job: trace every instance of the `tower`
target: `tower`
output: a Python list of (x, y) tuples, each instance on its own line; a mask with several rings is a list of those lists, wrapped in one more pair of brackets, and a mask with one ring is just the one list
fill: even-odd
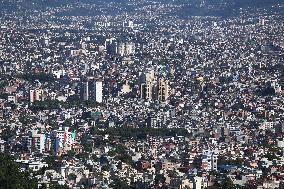
[(153, 90), (152, 91), (153, 87), (153, 81), (151, 80), (147, 80), (145, 86), (146, 86), (145, 91), (146, 89), (146, 94), (145, 98), (148, 100), (152, 100), (152, 96)]
[(81, 99), (85, 101), (88, 100), (89, 100), (89, 82), (85, 81), (87, 82), (83, 82), (81, 86)]
[(118, 49), (117, 50), (119, 55), (122, 56), (133, 55), (135, 52), (135, 44), (131, 42), (127, 43), (121, 43), (118, 45)]
[(156, 79), (154, 70), (151, 70), (151, 71), (145, 74), (141, 74), (140, 91), (140, 97), (147, 100), (153, 100), (166, 101), (170, 95), (170, 90), (169, 81), (162, 77), (161, 78), (157, 78)]
[(170, 94), (170, 89), (168, 80), (163, 79), (165, 78), (160, 78), (158, 82), (158, 92), (159, 90), (158, 99), (160, 101), (166, 101), (168, 98)]
[(83, 81), (81, 88), (81, 99), (85, 101), (88, 100), (93, 100), (97, 102), (102, 103), (103, 99), (102, 101), (103, 89), (103, 85), (101, 80), (92, 80), (84, 82)]
[(102, 103), (103, 99), (102, 101), (103, 90), (102, 81), (100, 80), (101, 81), (96, 81), (95, 84), (95, 98), (96, 102)]
[(34, 96), (34, 94), (35, 90), (30, 90), (30, 102), (33, 103), (35, 101)]
[(45, 148), (45, 134), (38, 133), (38, 131), (36, 130), (31, 130), (30, 132), (29, 130), (29, 135), (27, 139), (27, 147), (30, 152), (36, 152), (43, 153)]
[(30, 92), (30, 102), (32, 103), (36, 101), (40, 101), (44, 100), (43, 94), (43, 90), (41, 89), (31, 89)]
[(125, 45), (126, 44), (122, 43), (120, 45), (119, 43), (118, 49), (118, 53), (120, 56), (124, 56), (125, 54)]

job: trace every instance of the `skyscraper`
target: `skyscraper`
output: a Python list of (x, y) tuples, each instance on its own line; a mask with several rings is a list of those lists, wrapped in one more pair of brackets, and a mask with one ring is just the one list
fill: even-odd
[(160, 78), (158, 81), (158, 99), (159, 101), (163, 101), (167, 100), (170, 94), (170, 90), (169, 81), (164, 79), (165, 78)]
[(89, 100), (89, 82), (83, 82), (81, 88), (81, 96), (82, 100), (87, 101), (85, 100)]
[(88, 100), (93, 100), (99, 103), (102, 103), (103, 99), (103, 84), (101, 80), (90, 80), (82, 83), (81, 88), (81, 99), (85, 101)]
[(135, 53), (135, 44), (130, 42), (128, 43), (121, 43), (118, 45), (118, 49), (116, 50), (118, 50), (118, 54), (121, 56), (125, 56), (132, 55)]
[(166, 101), (170, 95), (170, 90), (169, 81), (162, 77), (155, 77), (155, 73), (154, 70), (151, 70), (151, 71), (145, 74), (141, 74), (140, 89), (140, 97), (147, 100), (153, 100)]
[(30, 132), (29, 130), (29, 135), (27, 139), (27, 147), (30, 152), (37, 152), (42, 153), (44, 152), (45, 144), (45, 134), (38, 133), (38, 131), (36, 130), (31, 130)]
[(42, 89), (33, 89), (31, 90), (30, 91), (30, 102), (32, 103), (36, 101), (40, 101), (44, 100), (43, 91)]
[(100, 80), (98, 81), (96, 81), (95, 84), (95, 90), (94, 88), (95, 92), (95, 98), (96, 102), (102, 103), (103, 99), (102, 100), (103, 96), (102, 98), (103, 94), (103, 88), (102, 81)]

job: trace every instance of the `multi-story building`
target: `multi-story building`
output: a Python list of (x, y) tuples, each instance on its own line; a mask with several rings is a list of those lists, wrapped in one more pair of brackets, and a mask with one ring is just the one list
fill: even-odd
[(30, 152), (36, 152), (43, 153), (45, 149), (45, 134), (41, 134), (36, 130), (31, 130), (29, 133), (27, 140), (27, 147)]
[(103, 84), (101, 80), (92, 80), (84, 82), (83, 82), (81, 86), (81, 99), (85, 101), (88, 100), (93, 100), (97, 102), (102, 103), (103, 99)]
[(207, 178), (195, 176), (193, 179), (193, 188), (196, 189), (203, 189), (207, 187), (208, 186), (208, 182)]
[(69, 127), (63, 127), (65, 128), (60, 127), (58, 130), (54, 130), (52, 133), (52, 137), (54, 145), (55, 149), (54, 147), (55, 152), (57, 152), (59, 151), (59, 147), (62, 151), (67, 151), (71, 150), (72, 146), (75, 141), (75, 133), (69, 131)]
[(81, 92), (81, 99), (85, 101), (88, 100), (89, 100), (89, 82), (87, 81), (88, 82), (83, 82), (81, 85), (81, 90), (80, 88)]
[(133, 43), (122, 43), (118, 45), (117, 52), (120, 56), (124, 56), (133, 55), (135, 52), (135, 44)]
[(164, 79), (165, 78), (160, 78), (158, 81), (158, 90), (159, 88), (158, 99), (159, 101), (163, 101), (167, 100), (170, 94), (170, 90), (169, 81)]
[(217, 171), (217, 164), (218, 156), (216, 152), (211, 150), (204, 150), (203, 152), (201, 164), (201, 169), (208, 171)]
[(43, 90), (41, 89), (31, 89), (30, 92), (30, 102), (32, 103), (36, 101), (40, 101), (44, 100)]
[(96, 80), (95, 85), (93, 91), (93, 96), (95, 97), (95, 101), (101, 103), (102, 103), (103, 99), (103, 84), (101, 80), (97, 81)]
[(140, 97), (147, 100), (154, 100), (165, 101), (169, 98), (170, 94), (170, 88), (169, 81), (162, 77), (161, 78), (155, 77), (155, 73), (154, 70), (151, 70), (151, 71), (145, 74), (146, 75), (141, 75), (140, 92)]

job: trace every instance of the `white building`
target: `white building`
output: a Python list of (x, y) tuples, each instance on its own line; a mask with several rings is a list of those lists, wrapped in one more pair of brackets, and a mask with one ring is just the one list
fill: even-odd
[(59, 145), (64, 151), (68, 151), (71, 150), (72, 146), (72, 145), (75, 141), (75, 133), (71, 132), (69, 132), (69, 127), (63, 127), (65, 128), (60, 127), (58, 130), (54, 130), (53, 133), (53, 137), (59, 139), (60, 143), (59, 141)]
[(95, 98), (96, 102), (102, 103), (103, 99), (103, 86), (102, 81), (96, 81), (95, 86)]
[(217, 171), (217, 168), (218, 152), (211, 150), (203, 150), (202, 160), (201, 167), (204, 170), (209, 171), (213, 171), (213, 170)]
[(48, 167), (48, 164), (40, 161), (30, 160), (16, 160), (16, 162), (20, 167), (21, 170), (24, 171), (30, 170), (35, 171), (37, 171), (44, 167)]
[(31, 130), (29, 133), (27, 144), (27, 147), (30, 152), (36, 152), (34, 151), (41, 153), (43, 153), (45, 149), (45, 134), (39, 134), (37, 130)]
[(36, 101), (40, 101), (44, 100), (43, 91), (42, 89), (33, 89), (31, 90), (30, 91), (30, 102), (32, 103)]
[(119, 44), (117, 49), (118, 51), (117, 53), (121, 56), (126, 56), (135, 54), (135, 44), (130, 42), (131, 43), (123, 43)]
[(193, 188), (196, 189), (203, 189), (207, 187), (208, 186), (208, 182), (207, 179), (203, 178), (205, 177), (200, 177), (196, 176), (195, 178), (194, 176), (193, 184)]
[(86, 101), (87, 100), (93, 100), (97, 102), (102, 103), (103, 99), (103, 84), (101, 80), (93, 80), (89, 81), (82, 83), (81, 90), (81, 96), (82, 100)]

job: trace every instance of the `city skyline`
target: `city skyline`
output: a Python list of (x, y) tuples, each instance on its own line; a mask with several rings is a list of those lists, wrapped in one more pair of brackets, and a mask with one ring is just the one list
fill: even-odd
[(0, 2), (0, 182), (0, 188), (47, 189), (229, 189), (280, 189), (284, 187), (284, 55), (284, 2), (280, 0), (121, 0), (40, 0), (5, 0)]

